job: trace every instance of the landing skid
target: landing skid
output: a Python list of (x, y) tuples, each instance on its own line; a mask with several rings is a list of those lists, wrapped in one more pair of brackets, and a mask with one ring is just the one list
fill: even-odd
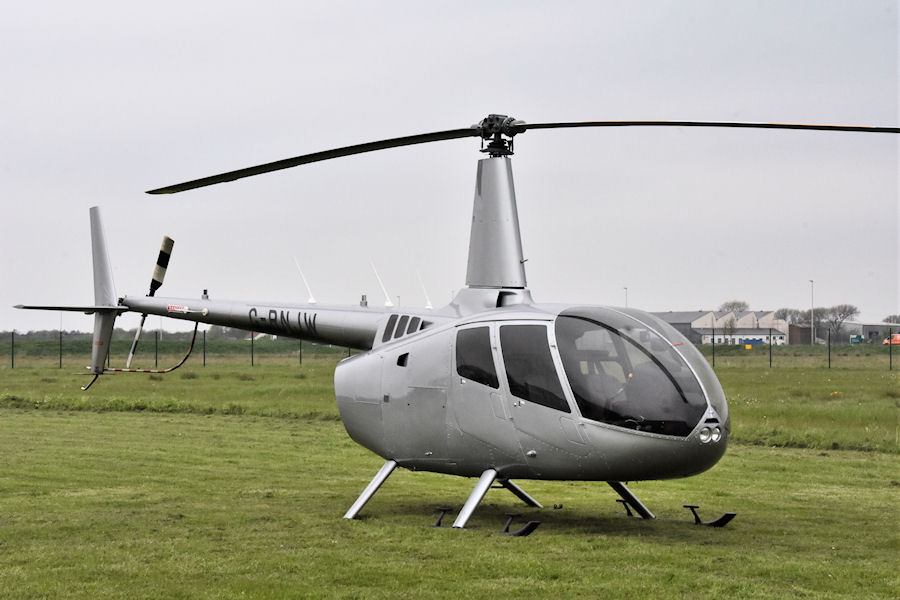
[(700, 507), (696, 505), (684, 505), (684, 508), (690, 509), (694, 517), (694, 523), (697, 525), (701, 525), (713, 527), (723, 527), (729, 523), (737, 514), (733, 512), (727, 512), (717, 519), (707, 522), (703, 522), (698, 515), (696, 509)]
[(541, 523), (540, 521), (528, 521), (524, 526), (517, 530), (513, 531), (508, 530), (513, 520), (522, 515), (515, 513), (508, 513), (507, 515), (508, 519), (502, 531), (506, 535), (518, 537), (524, 537), (529, 535), (534, 532)]
[[(496, 482), (499, 486), (508, 490), (521, 500), (527, 505), (534, 508), (544, 508), (541, 504), (528, 494), (520, 487), (509, 479), (497, 479)], [(493, 487), (497, 490), (497, 485)]]
[(350, 508), (345, 514), (343, 518), (348, 519), (355, 519), (359, 512), (371, 498), (397, 466), (396, 460), (388, 460), (381, 468), (377, 474)]
[[(489, 489), (505, 488), (530, 507), (542, 508), (541, 504), (508, 478), (499, 478), (496, 470), (492, 468), (483, 472), (453, 524), (453, 528), (464, 528)], [(388, 460), (345, 514), (344, 519), (355, 519), (361, 510), (396, 468), (398, 464), (393, 460)], [(628, 516), (646, 519), (656, 519), (655, 515), (621, 482), (611, 481), (607, 483), (622, 497), (616, 501), (623, 505)], [(683, 505), (693, 514), (694, 524), (713, 527), (725, 527), (737, 514), (729, 511), (713, 521), (704, 522), (697, 513), (698, 505)], [(502, 532), (509, 535), (522, 536), (530, 535), (541, 522), (531, 521), (518, 531), (510, 532), (509, 528), (513, 519), (519, 514), (511, 515)], [(438, 519), (432, 527), (440, 527), (444, 516), (453, 509), (440, 507)]]
[[(515, 483), (504, 477), (498, 478), (496, 469), (487, 469), (482, 475), (453, 524), (453, 528), (464, 528), (469, 519), (489, 489), (505, 488), (528, 506), (536, 508), (542, 508), (541, 504)], [(364, 506), (378, 490), (398, 465), (395, 460), (388, 460), (382, 467), (344, 516), (345, 519), (355, 519)], [(439, 517), (433, 527), (440, 527), (443, 518), (450, 508), (441, 508)], [(535, 524), (527, 533), (509, 532), (509, 522), (504, 532), (513, 535), (526, 535), (535, 529)]]
[[(616, 500), (623, 505), (626, 511), (627, 516), (632, 517), (639, 517), (645, 519), (655, 519), (656, 517), (637, 498), (625, 485), (620, 482), (607, 482), (622, 498)], [(684, 508), (688, 508), (692, 513), (694, 520), (694, 524), (713, 527), (723, 527), (729, 523), (737, 514), (733, 512), (727, 512), (715, 520), (706, 522), (702, 521), (697, 512), (699, 505), (684, 505)]]
[(453, 524), (453, 528), (464, 528), (466, 524), (476, 508), (492, 485), (497, 476), (497, 471), (494, 469), (488, 469), (483, 472), (476, 485)]
[[(528, 494), (520, 487), (507, 478), (497, 478), (497, 472), (494, 468), (484, 471), (474, 489), (453, 524), (453, 528), (464, 528), (470, 517), (489, 489), (500, 487), (508, 490), (527, 505), (536, 508), (542, 508), (542, 505)], [(511, 535), (528, 535), (533, 529), (526, 533), (514, 533)], [(503, 532), (508, 534), (509, 522)], [(494, 486), (495, 481), (499, 486)]]
[(633, 516), (629, 504), (641, 518), (648, 519), (656, 519), (651, 511), (638, 500), (636, 496), (621, 482), (612, 482), (606, 482), (620, 495), (622, 499), (617, 501), (625, 506), (628, 516)]

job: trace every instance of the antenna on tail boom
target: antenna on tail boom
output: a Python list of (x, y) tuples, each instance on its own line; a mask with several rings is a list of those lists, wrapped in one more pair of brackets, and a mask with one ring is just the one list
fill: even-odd
[(391, 308), (395, 306), (394, 305), (390, 298), (382, 279), (379, 274), (375, 266), (373, 261), (370, 260), (370, 265), (371, 265), (379, 284), (385, 297), (385, 307)]
[(293, 260), (296, 267), (298, 271), (299, 275), (305, 286), (309, 295), (307, 302), (309, 304), (317, 304), (307, 280), (304, 275), (302, 270), (295, 256)]

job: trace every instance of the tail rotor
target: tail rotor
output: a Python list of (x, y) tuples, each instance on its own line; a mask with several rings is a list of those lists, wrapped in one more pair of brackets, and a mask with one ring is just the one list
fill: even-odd
[[(164, 280), (169, 261), (174, 244), (174, 240), (168, 236), (164, 236), (159, 253), (156, 265), (154, 269), (150, 284), (148, 296), (153, 297), (162, 284)], [(146, 313), (141, 315), (141, 320), (126, 361), (126, 368), (130, 368), (131, 363), (139, 342), (147, 315)]]

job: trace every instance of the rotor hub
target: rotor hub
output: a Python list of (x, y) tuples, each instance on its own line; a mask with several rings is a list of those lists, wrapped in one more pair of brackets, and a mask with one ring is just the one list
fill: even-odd
[(487, 153), (492, 157), (508, 156), (513, 154), (513, 136), (525, 131), (525, 122), (506, 115), (490, 114), (476, 126), (483, 140), (491, 140), (486, 147), (482, 147), (481, 152)]

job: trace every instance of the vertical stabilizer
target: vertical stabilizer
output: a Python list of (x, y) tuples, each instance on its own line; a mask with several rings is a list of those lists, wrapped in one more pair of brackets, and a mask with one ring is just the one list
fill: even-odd
[(478, 166), (470, 240), (467, 275), (467, 286), (480, 288), (526, 288), (526, 282), (522, 247), (510, 159), (506, 157), (480, 159)]
[(90, 208), (94, 287), (94, 298), (96, 306), (116, 306), (116, 296), (101, 217), (99, 207), (95, 206)]
[(116, 307), (117, 301), (99, 208), (94, 206), (90, 210), (95, 306), (111, 308), (103, 309), (98, 308), (94, 314), (94, 324), (92, 353), (90, 369), (93, 374), (98, 375), (103, 372), (109, 351), (109, 345), (117, 312)]

